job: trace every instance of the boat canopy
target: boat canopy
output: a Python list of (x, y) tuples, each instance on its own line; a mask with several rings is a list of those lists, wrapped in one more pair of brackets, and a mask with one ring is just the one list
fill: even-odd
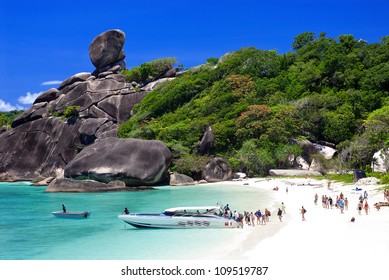
[(219, 206), (202, 206), (198, 207), (180, 207), (170, 208), (165, 210), (164, 213), (195, 213), (208, 214), (217, 213), (222, 208)]

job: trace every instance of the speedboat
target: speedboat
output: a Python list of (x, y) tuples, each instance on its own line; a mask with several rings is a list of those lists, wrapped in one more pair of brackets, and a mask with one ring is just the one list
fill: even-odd
[(67, 212), (59, 211), (54, 211), (56, 212), (51, 212), (54, 216), (62, 218), (79, 219), (83, 218), (87, 218), (89, 217), (91, 212), (83, 211), (84, 212), (74, 211), (69, 211), (71, 212), (65, 211)]
[(119, 215), (118, 218), (122, 220), (126, 223), (138, 228), (171, 228), (175, 229), (180, 228), (237, 228), (242, 226), (236, 221), (222, 216), (223, 212), (221, 206), (202, 206), (200, 207), (179, 207), (166, 209), (161, 213), (152, 214), (144, 213), (132, 213)]

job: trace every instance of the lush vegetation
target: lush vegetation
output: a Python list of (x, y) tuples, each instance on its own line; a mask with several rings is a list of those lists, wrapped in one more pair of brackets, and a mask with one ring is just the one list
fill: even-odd
[(134, 82), (144, 84), (158, 78), (169, 70), (173, 68), (173, 67), (177, 62), (175, 58), (164, 58), (160, 59), (154, 60), (153, 61), (145, 63), (139, 66), (135, 67), (130, 70), (125, 70), (121, 73), (125, 75), (128, 82)]
[(294, 51), (282, 55), (272, 50), (268, 51), (260, 50), (251, 47), (238, 50), (225, 56), (217, 62), (214, 58), (209, 59), (205, 65), (190, 71), (148, 94), (134, 109), (134, 117), (120, 127), (118, 136), (162, 140), (171, 148), (182, 170), (183, 163), (177, 159), (189, 156), (193, 166), (198, 166), (194, 161), (202, 162), (203, 158), (196, 154), (206, 125), (211, 125), (215, 138), (214, 154), (228, 159), (235, 169), (245, 171), (252, 175), (266, 174), (270, 168), (287, 166), (289, 157), (301, 154), (301, 149), (298, 144), (299, 139), (306, 138), (316, 141), (321, 140), (336, 144), (339, 151), (339, 157), (335, 163), (343, 168), (363, 168), (370, 164), (373, 153), (389, 145), (389, 36), (383, 37), (380, 43), (368, 43), (362, 40), (357, 40), (351, 35), (341, 35), (336, 39), (326, 37), (326, 33), (320, 33), (317, 38), (314, 33), (308, 32), (297, 36), (292, 44)]
[(15, 118), (24, 112), (23, 110), (12, 110), (14, 111), (4, 112), (0, 112), (0, 127), (5, 126), (10, 127), (10, 126)]

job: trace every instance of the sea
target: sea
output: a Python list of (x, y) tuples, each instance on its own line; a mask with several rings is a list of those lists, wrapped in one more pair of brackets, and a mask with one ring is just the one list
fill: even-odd
[[(233, 242), (244, 235), (244, 229), (146, 229), (134, 228), (118, 218), (126, 206), (132, 213), (159, 213), (167, 208), (183, 206), (208, 206), (217, 204), (224, 205), (228, 203), (231, 209), (239, 212), (270, 208), (275, 204), (273, 192), (250, 185), (243, 185), (220, 183), (177, 187), (165, 186), (157, 187), (153, 190), (130, 192), (74, 193), (47, 193), (45, 187), (32, 186), (27, 182), (0, 183), (0, 260), (183, 260), (200, 259), (208, 254), (216, 254), (226, 248), (234, 246)], [(91, 211), (91, 216), (86, 219), (65, 219), (52, 216), (51, 211), (62, 211), (62, 203), (70, 211)]]

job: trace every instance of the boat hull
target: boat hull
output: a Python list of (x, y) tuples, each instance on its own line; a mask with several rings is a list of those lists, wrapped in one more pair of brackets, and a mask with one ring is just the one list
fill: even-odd
[(168, 228), (172, 229), (207, 228), (236, 228), (240, 227), (239, 223), (232, 219), (228, 219), (220, 216), (196, 217), (169, 216), (161, 214), (129, 214), (125, 215), (119, 215), (118, 218), (122, 220), (126, 223), (138, 228)]
[(82, 219), (87, 218), (89, 217), (91, 212), (83, 211), (85, 212), (67, 212), (65, 213), (61, 211), (55, 211), (57, 212), (52, 212), (53, 215), (60, 218), (77, 219)]

